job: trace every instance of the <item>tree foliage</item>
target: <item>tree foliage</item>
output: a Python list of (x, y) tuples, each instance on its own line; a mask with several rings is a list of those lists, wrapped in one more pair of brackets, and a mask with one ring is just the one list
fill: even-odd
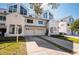
[[(32, 4), (34, 7), (35, 12), (38, 16), (39, 15), (42, 13), (43, 8), (41, 8), (41, 7), (43, 3), (29, 3)], [(51, 4), (52, 8), (51, 9), (57, 8), (59, 5), (58, 3), (49, 3), (46, 5), (50, 6)]]
[(78, 31), (79, 33), (79, 19), (77, 20), (72, 24), (70, 28), (72, 29), (70, 30)]

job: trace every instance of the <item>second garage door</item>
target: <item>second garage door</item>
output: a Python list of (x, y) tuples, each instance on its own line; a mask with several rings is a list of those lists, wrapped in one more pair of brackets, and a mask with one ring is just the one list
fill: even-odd
[(26, 28), (25, 31), (25, 35), (45, 35), (46, 30), (44, 29), (38, 29)]

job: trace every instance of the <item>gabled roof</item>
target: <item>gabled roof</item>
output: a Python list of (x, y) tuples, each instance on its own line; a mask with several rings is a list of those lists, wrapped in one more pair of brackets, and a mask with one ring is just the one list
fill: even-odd
[(74, 18), (72, 16), (69, 16), (65, 17), (62, 19), (60, 20), (65, 20), (69, 18)]

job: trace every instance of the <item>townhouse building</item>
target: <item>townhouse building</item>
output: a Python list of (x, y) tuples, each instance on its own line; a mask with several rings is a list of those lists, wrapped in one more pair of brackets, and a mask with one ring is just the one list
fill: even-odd
[[(43, 9), (43, 12), (37, 19), (36, 14), (37, 13), (35, 13), (33, 5), (29, 4), (30, 3), (25, 4), (21, 4), (17, 3), (19, 4), (8, 4), (8, 5), (7, 9), (5, 14), (5, 12), (1, 13), (0, 12), (1, 16), (0, 14), (1, 17), (4, 13), (5, 15), (5, 20), (3, 21), (2, 19), (2, 22), (0, 24), (3, 22), (5, 30), (6, 31), (0, 31), (2, 36), (2, 32), (5, 36), (16, 36), (17, 35), (17, 31), (18, 31), (18, 35), (21, 36), (36, 35), (45, 35), (47, 31), (46, 30), (48, 29), (47, 24), (48, 26), (48, 21), (53, 18), (53, 15), (50, 11), (46, 10), (44, 11)], [(2, 28), (3, 27), (0, 28), (1, 30)]]
[(78, 32), (73, 31), (70, 29), (70, 25), (74, 22), (75, 22), (75, 19), (73, 17), (69, 16), (66, 17), (62, 19), (57, 19), (59, 20), (55, 19), (49, 21), (49, 27), (48, 25), (49, 32), (48, 30), (49, 34), (48, 33), (49, 37), (51, 35), (57, 35), (61, 34), (74, 35), (78, 35)]

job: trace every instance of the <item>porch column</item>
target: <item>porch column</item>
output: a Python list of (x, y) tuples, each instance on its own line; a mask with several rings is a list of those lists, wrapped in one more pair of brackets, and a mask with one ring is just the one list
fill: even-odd
[(6, 27), (6, 31), (5, 36), (9, 36), (9, 25), (5, 25), (8, 27)]

